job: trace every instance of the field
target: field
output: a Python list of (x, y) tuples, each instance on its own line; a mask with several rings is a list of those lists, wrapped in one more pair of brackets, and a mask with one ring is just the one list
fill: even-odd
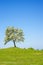
[(17, 48), (8, 48), (6, 49), (0, 49), (0, 65), (43, 65), (43, 50), (35, 50), (32, 48), (27, 49), (23, 48), (25, 49)]

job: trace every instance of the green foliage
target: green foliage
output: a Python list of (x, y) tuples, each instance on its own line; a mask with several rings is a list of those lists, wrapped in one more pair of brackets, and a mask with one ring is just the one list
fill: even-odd
[(43, 65), (43, 51), (38, 50), (40, 51), (38, 51), (34, 49), (35, 50), (29, 49), (31, 48), (26, 49), (14, 48), (10, 48), (6, 49), (0, 49), (0, 65)]
[(13, 40), (16, 42), (21, 42), (22, 41), (23, 42), (24, 41), (24, 37), (23, 30), (21, 29), (16, 28), (12, 27), (7, 27), (5, 34), (5, 44), (10, 41)]

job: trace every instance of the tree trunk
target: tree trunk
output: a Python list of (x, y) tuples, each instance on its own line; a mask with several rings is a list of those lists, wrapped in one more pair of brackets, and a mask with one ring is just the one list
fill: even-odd
[(13, 40), (14, 46), (15, 47), (16, 47), (15, 40)]

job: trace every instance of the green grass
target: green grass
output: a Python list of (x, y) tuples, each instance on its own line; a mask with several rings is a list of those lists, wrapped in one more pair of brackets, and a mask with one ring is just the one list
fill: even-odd
[(43, 65), (43, 50), (35, 50), (31, 48), (27, 49), (14, 48), (9, 48), (7, 49), (0, 49), (0, 65)]

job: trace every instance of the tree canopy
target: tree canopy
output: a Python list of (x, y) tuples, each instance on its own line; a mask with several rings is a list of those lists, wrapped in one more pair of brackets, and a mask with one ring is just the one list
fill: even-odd
[(6, 28), (5, 35), (5, 43), (3, 44), (5, 44), (10, 41), (12, 40), (14, 43), (15, 48), (16, 47), (15, 42), (23, 42), (24, 41), (24, 37), (23, 30), (21, 29), (16, 28), (12, 27), (11, 28), (10, 26)]

